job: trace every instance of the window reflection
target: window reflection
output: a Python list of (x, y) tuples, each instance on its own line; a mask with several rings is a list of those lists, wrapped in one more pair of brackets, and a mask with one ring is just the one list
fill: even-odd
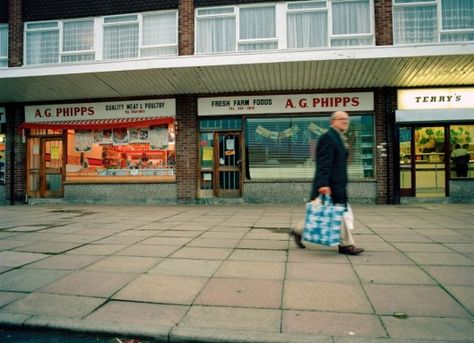
[(451, 170), (451, 177), (455, 178), (474, 177), (474, 146), (473, 142), (474, 132), (474, 125), (451, 125), (450, 128)]

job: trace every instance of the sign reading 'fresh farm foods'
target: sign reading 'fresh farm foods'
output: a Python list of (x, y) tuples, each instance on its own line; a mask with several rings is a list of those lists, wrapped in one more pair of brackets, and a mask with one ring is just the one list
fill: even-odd
[(198, 112), (199, 116), (210, 115), (260, 114), (277, 113), (327, 112), (338, 111), (372, 111), (374, 107), (373, 93), (369, 92), (363, 93), (346, 93), (312, 94), (279, 95), (269, 96), (247, 96), (198, 98)]

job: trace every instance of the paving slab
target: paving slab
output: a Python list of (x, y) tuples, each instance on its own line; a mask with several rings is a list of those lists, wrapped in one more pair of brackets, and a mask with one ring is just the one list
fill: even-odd
[(284, 311), (283, 320), (283, 332), (292, 333), (302, 333), (314, 335), (342, 336), (371, 337), (388, 337), (377, 315), (363, 314), (350, 314), (325, 312), (303, 311), (288, 310)]
[(280, 329), (281, 315), (280, 310), (274, 309), (260, 309), (252, 308), (230, 307), (204, 306), (193, 306), (180, 323), (179, 327), (211, 329), (246, 330), (280, 333)]
[(76, 270), (81, 269), (103, 258), (103, 256), (90, 255), (72, 255), (63, 254), (59, 255), (56, 255), (45, 258), (37, 262), (33, 262), (23, 268), (43, 269), (72, 270)]
[(221, 265), (222, 261), (218, 260), (203, 260), (181, 259), (170, 258), (164, 260), (148, 271), (149, 274), (172, 275), (190, 276), (207, 277), (211, 277), (215, 272), (220, 265)]
[(29, 295), (27, 293), (13, 292), (8, 292), (0, 291), (0, 308), (14, 301), (27, 295)]
[(178, 250), (169, 257), (174, 258), (187, 258), (189, 259), (194, 258), (199, 259), (220, 260), (225, 260), (231, 253), (233, 249), (227, 248), (213, 248), (191, 247), (183, 247)]
[(285, 262), (287, 259), (287, 252), (279, 250), (268, 250), (246, 249), (235, 249), (232, 253), (228, 258), (228, 260), (247, 261), (257, 261), (278, 262)]
[(135, 323), (143, 325), (156, 325), (173, 327), (178, 324), (189, 310), (189, 306), (168, 305), (158, 304), (141, 303), (125, 301), (110, 301), (86, 317), (85, 318), (86, 321), (99, 322), (126, 323)]
[(432, 341), (449, 342), (449, 341), (472, 342), (474, 335), (474, 326), (471, 319), (447, 318), (416, 317), (404, 319), (400, 319), (392, 317), (382, 317), (382, 320), (390, 336), (399, 339), (426, 339)]
[(18, 267), (36, 261), (46, 258), (49, 255), (37, 253), (20, 252), (12, 251), (0, 251), (0, 265), (8, 267)]
[(105, 302), (105, 299), (97, 298), (52, 294), (36, 293), (32, 293), (12, 303), (1, 309), (2, 312), (48, 317), (69, 318), (80, 318), (91, 312)]
[(340, 283), (299, 281), (285, 281), (283, 297), (283, 309), (326, 311), (340, 312), (363, 313), (374, 313), (362, 288), (359, 284), (346, 283), (344, 284)]
[(462, 308), (455, 299), (454, 299), (441, 288), (437, 286), (399, 285), (364, 285), (367, 295), (377, 314), (384, 315), (391, 315), (398, 312), (406, 313), (409, 316), (469, 317), (469, 313)]
[(280, 308), (281, 304), (282, 281), (270, 280), (231, 279), (218, 278), (216, 279), (211, 279), (205, 286), (193, 304), (202, 305), (227, 306), (261, 308)]
[(57, 280), (69, 274), (70, 273), (67, 271), (47, 270), (33, 269), (16, 269), (0, 274), (0, 290), (27, 292), (31, 292), (41, 287)]
[(191, 277), (168, 275), (141, 275), (131, 282), (111, 298), (118, 300), (138, 301), (155, 303), (188, 305), (192, 304), (197, 295), (208, 280), (208, 278), (198, 277)]
[(152, 257), (168, 257), (180, 248), (182, 246), (176, 245), (152, 245), (138, 244), (134, 244), (134, 245), (116, 252), (115, 255), (131, 256)]
[(433, 285), (437, 283), (425, 272), (417, 266), (403, 265), (354, 265), (353, 267), (360, 279), (362, 283), (375, 284), (397, 284), (401, 285), (406, 284), (406, 285), (415, 284)]
[(287, 264), (287, 269), (286, 280), (297, 280), (320, 281), (330, 282), (351, 283), (359, 283), (359, 280), (352, 267), (348, 264), (337, 264), (315, 263), (293, 263), (291, 262)]
[(43, 292), (72, 295), (76, 295), (100, 297), (109, 297), (131, 280), (136, 277), (136, 274), (87, 271), (74, 271), (65, 277), (46, 286), (40, 290)]
[(474, 267), (466, 266), (425, 266), (424, 269), (426, 271), (434, 278), (439, 282), (444, 285), (459, 285), (474, 286)]

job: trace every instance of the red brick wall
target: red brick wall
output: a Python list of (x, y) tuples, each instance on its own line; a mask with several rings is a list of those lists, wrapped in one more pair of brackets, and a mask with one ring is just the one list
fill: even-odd
[(24, 203), (25, 199), (25, 182), (26, 178), (25, 173), (26, 153), (26, 149), (25, 145), (22, 141), (22, 132), (16, 128), (24, 121), (23, 105), (18, 104), (17, 104), (7, 106), (6, 110), (7, 114), (7, 127), (6, 162), (6, 199), (14, 203)]
[[(394, 114), (396, 103), (396, 89), (377, 89), (374, 94), (375, 110), (376, 114), (375, 119), (376, 141), (376, 146), (381, 146), (384, 142), (386, 151), (382, 152), (379, 148), (375, 148), (375, 160), (377, 176), (377, 186), (376, 203), (383, 204), (392, 203), (393, 199), (391, 195), (394, 195), (394, 182), (393, 167), (396, 160), (393, 152), (394, 144), (393, 138), (394, 122)], [(384, 152), (388, 156), (381, 156)]]
[(194, 55), (194, 0), (180, 0), (179, 3), (179, 55)]
[(193, 96), (176, 96), (176, 103), (177, 136), (176, 141), (176, 169), (177, 195), (178, 201), (195, 201), (197, 197), (197, 181), (198, 175), (197, 171), (198, 151), (197, 145), (198, 139), (197, 97)]
[(9, 0), (9, 67), (18, 67), (22, 66), (23, 62), (23, 33), (22, 10), (22, 0)]
[(376, 45), (393, 45), (392, 24), (392, 0), (375, 0), (375, 31)]

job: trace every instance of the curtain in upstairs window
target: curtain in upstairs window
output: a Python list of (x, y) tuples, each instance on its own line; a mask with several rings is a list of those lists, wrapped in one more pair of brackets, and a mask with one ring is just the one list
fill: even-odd
[[(359, 0), (361, 1), (339, 2), (332, 2), (332, 30), (333, 35), (346, 35), (369, 34), (371, 33), (371, 22), (369, 0)], [(338, 39), (333, 41), (332, 45), (339, 46), (362, 45), (370, 45), (372, 42), (372, 37), (364, 37), (362, 38)]]
[(293, 13), (289, 13), (287, 18), (288, 42), (288, 48), (300, 48), (323, 47), (328, 45), (327, 18), (327, 12), (313, 12)]
[(398, 7), (394, 8), (393, 19), (393, 24), (394, 44), (424, 43), (435, 42), (438, 40), (437, 35), (437, 20), (436, 5), (425, 5), (402, 7)]
[(27, 32), (26, 37), (27, 42), (26, 45), (26, 64), (59, 63), (59, 33), (58, 29), (53, 31), (49, 31)]
[(177, 54), (177, 25), (176, 12), (169, 12), (160, 14), (143, 16), (143, 27), (141, 56), (152, 56)]
[(138, 48), (139, 44), (138, 35), (138, 23), (132, 23), (132, 24), (113, 26), (108, 26), (104, 28), (104, 59), (115, 59), (134, 58), (138, 57)]
[(94, 60), (95, 56), (94, 51), (94, 20), (88, 20), (86, 21), (80, 21), (64, 22), (63, 27), (63, 51), (66, 55), (61, 56), (61, 62), (72, 62)]
[(215, 52), (222, 52), (235, 51), (236, 38), (235, 21), (235, 17), (218, 17), (214, 18), (207, 18), (199, 19), (197, 24), (196, 47), (198, 53)]
[[(451, 0), (447, 1), (445, 0), (441, 2), (442, 8), (442, 30), (470, 30), (474, 29), (474, 1), (470, 0)], [(441, 41), (474, 41), (474, 32), (441, 32)]]
[[(240, 41), (239, 45), (239, 50), (250, 50), (273, 49), (278, 48), (278, 43), (274, 40), (276, 39), (275, 6), (270, 7), (252, 8), (240, 8), (240, 14), (239, 39), (248, 41), (244, 43)], [(251, 40), (261, 40), (263, 39), (268, 39), (269, 41), (252, 42)]]

